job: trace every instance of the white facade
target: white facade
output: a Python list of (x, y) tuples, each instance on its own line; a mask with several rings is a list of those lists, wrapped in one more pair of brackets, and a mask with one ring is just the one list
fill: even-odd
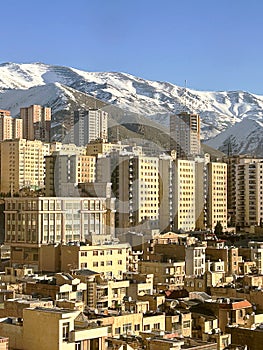
[(186, 275), (196, 276), (200, 276), (204, 274), (205, 272), (205, 251), (206, 247), (201, 245), (199, 246), (189, 246), (185, 247), (185, 267)]

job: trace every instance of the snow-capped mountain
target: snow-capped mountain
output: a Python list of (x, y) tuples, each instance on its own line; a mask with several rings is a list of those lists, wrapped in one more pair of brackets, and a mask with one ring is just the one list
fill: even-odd
[(220, 134), (215, 137), (207, 142), (208, 145), (214, 148), (218, 149), (227, 154), (229, 153), (234, 154), (250, 154), (259, 155), (263, 156), (263, 144), (262, 140), (263, 130), (263, 118), (259, 119), (254, 119), (247, 117), (240, 122), (227, 129)]
[[(262, 124), (263, 110), (263, 96), (240, 91), (214, 92), (196, 91), (177, 86), (171, 83), (145, 80), (126, 73), (102, 72), (88, 72), (68, 67), (56, 66), (39, 63), (25, 64), (5, 63), (0, 65), (0, 109), (10, 109), (13, 116), (18, 115), (20, 107), (36, 104), (51, 106), (53, 113), (69, 110), (84, 103), (88, 95), (120, 108), (143, 116), (167, 128), (169, 121), (169, 115), (184, 110), (199, 113), (201, 117), (203, 139), (208, 140), (209, 145), (215, 145), (221, 149), (226, 142), (224, 135), (229, 138), (229, 134), (224, 133), (216, 137), (214, 144), (211, 139), (224, 131), (228, 132), (232, 126), (236, 125), (242, 133), (243, 145), (237, 148), (240, 152), (251, 149), (245, 145), (251, 130), (247, 128), (258, 122)], [(263, 143), (263, 137), (258, 134), (258, 142)], [(127, 122), (129, 122), (130, 114), (126, 114)], [(252, 121), (246, 124), (245, 120)]]

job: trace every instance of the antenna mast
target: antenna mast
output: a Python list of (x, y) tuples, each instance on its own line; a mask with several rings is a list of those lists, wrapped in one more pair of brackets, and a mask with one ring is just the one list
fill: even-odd
[(184, 109), (186, 112), (186, 94), (187, 80), (185, 80), (184, 89)]

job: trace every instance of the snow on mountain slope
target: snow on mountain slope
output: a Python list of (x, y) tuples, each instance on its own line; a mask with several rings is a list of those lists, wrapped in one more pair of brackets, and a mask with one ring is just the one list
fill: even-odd
[[(16, 115), (20, 107), (34, 103), (51, 106), (56, 111), (60, 109), (68, 108), (67, 100), (72, 100), (70, 94), (76, 95), (76, 91), (84, 93), (131, 112), (137, 113), (165, 126), (169, 125), (169, 115), (184, 110), (199, 113), (201, 117), (202, 138), (209, 139), (214, 137), (230, 127), (248, 118), (255, 120), (261, 120), (263, 105), (263, 96), (256, 95), (241, 91), (217, 92), (197, 91), (183, 88), (167, 82), (152, 81), (143, 79), (126, 73), (108, 72), (88, 72), (73, 68), (37, 63), (26, 64), (4, 63), (0, 65), (0, 108), (10, 109), (12, 114)], [(54, 95), (57, 99), (54, 107)]]
[(52, 106), (54, 112), (59, 110), (68, 109), (68, 100), (71, 99), (75, 100), (74, 96), (69, 89), (58, 83), (52, 83), (40, 86), (32, 87), (27, 90), (20, 89), (14, 90), (6, 90), (0, 93), (0, 105), (2, 109), (7, 109), (11, 111), (13, 116), (19, 115), (20, 107), (25, 107), (29, 106), (33, 104), (39, 104), (47, 106)]
[(263, 156), (263, 113), (260, 119), (254, 119), (249, 117), (237, 123), (212, 139), (205, 143), (214, 148), (218, 149), (227, 154), (252, 154), (259, 155)]

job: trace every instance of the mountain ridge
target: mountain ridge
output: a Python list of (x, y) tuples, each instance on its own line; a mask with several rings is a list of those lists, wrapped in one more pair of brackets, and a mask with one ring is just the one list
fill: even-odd
[[(126, 121), (124, 113), (122, 120), (129, 123), (130, 113), (144, 116), (150, 122), (161, 125), (167, 129), (169, 122), (169, 114), (184, 111), (199, 113), (201, 118), (202, 137), (209, 146), (216, 145), (217, 149), (222, 149), (225, 139), (217, 138), (217, 142), (212, 142), (217, 135), (222, 134), (247, 118), (261, 122), (263, 117), (263, 96), (254, 94), (240, 90), (236, 91), (199, 91), (186, 88), (167, 82), (149, 80), (138, 77), (128, 73), (118, 72), (89, 72), (70, 67), (46, 64), (41, 62), (27, 63), (20, 63), (5, 62), (0, 65), (0, 108), (9, 109), (14, 116), (18, 114), (20, 107), (35, 103), (49, 105), (55, 113), (63, 110), (67, 111), (74, 107), (84, 105), (85, 99), (94, 98), (102, 101), (107, 105), (112, 105), (127, 112)], [(236, 153), (250, 148), (239, 144), (236, 139)], [(243, 130), (242, 140), (246, 140), (249, 131)], [(263, 142), (263, 138), (259, 136), (258, 142)], [(258, 149), (256, 144), (254, 150)]]

